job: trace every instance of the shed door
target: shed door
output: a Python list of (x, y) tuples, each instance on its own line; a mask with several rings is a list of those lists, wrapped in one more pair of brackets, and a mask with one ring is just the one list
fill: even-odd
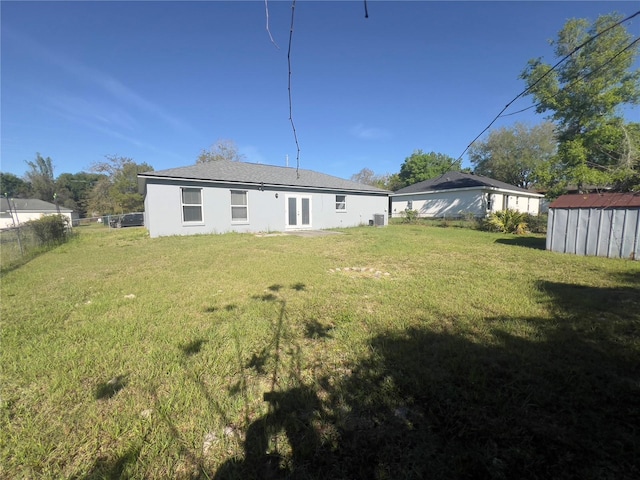
[(286, 228), (311, 228), (311, 196), (293, 195), (288, 195), (286, 198)]

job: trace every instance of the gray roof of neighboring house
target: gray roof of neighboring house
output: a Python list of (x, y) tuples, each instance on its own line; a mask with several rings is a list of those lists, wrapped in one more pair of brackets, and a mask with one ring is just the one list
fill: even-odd
[(143, 181), (149, 178), (158, 178), (189, 181), (199, 181), (263, 186), (292, 187), (356, 192), (378, 194), (389, 194), (389, 191), (375, 187), (308, 170), (261, 164), (227, 161), (223, 160), (158, 171), (145, 172), (138, 175), (139, 179)]
[(483, 176), (452, 171), (435, 178), (420, 182), (398, 190), (393, 194), (401, 194), (418, 193), (430, 191), (441, 191), (466, 188), (492, 188), (520, 192), (542, 197), (543, 195), (537, 194), (528, 190)]
[[(57, 213), (58, 211), (66, 213), (72, 212), (72, 210), (62, 206), (56, 207), (56, 205), (39, 199), (33, 199), (11, 198), (11, 209), (20, 212), (30, 212)], [(0, 211), (5, 212), (9, 211), (9, 206), (7, 198), (1, 196), (0, 201)]]

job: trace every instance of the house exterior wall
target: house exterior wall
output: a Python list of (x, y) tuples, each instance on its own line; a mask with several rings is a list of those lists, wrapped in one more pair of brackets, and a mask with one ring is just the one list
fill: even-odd
[[(501, 193), (478, 188), (474, 189), (445, 191), (423, 192), (392, 196), (391, 201), (392, 205), (391, 209), (393, 217), (401, 217), (411, 200), (412, 209), (417, 210), (420, 217), (460, 217), (468, 215), (479, 217), (484, 216), (488, 213), (503, 210), (507, 208), (534, 215), (538, 215), (539, 211), (540, 199), (536, 197), (506, 193)], [(490, 198), (490, 205), (487, 203)]]
[[(289, 197), (306, 198), (310, 201), (311, 224), (302, 228), (319, 229), (350, 227), (369, 223), (375, 214), (383, 214), (386, 222), (388, 203), (388, 195), (372, 195), (341, 192), (326, 192), (301, 189), (244, 187), (237, 185), (203, 183), (153, 179), (146, 182), (145, 211), (145, 222), (151, 237), (175, 235), (208, 234), (212, 233), (285, 231), (289, 229), (287, 225), (287, 202)], [(182, 187), (202, 188), (202, 222), (182, 222)], [(247, 221), (239, 222), (232, 222), (231, 204), (231, 190), (247, 191)], [(336, 194), (346, 195), (346, 208), (340, 211), (336, 211)]]
[(628, 207), (630, 208), (551, 208), (549, 212), (546, 245), (547, 250), (564, 253), (640, 260), (640, 208)]
[(416, 210), (420, 217), (455, 217), (462, 216), (466, 214), (472, 214), (476, 216), (484, 215), (486, 211), (486, 206), (483, 206), (482, 192), (475, 190), (476, 191), (424, 193), (407, 194), (402, 196), (392, 197), (392, 216), (397, 217), (401, 216), (408, 207), (411, 201), (411, 209)]
[[(0, 229), (11, 228), (14, 226), (14, 219), (16, 224), (16, 225), (25, 223), (29, 221), (39, 219), (46, 215), (54, 215), (58, 212), (33, 212), (18, 211), (16, 215), (15, 211), (12, 216), (8, 213), (3, 213), (0, 217)], [(70, 226), (74, 226), (72, 212), (61, 212), (60, 214), (68, 218)]]

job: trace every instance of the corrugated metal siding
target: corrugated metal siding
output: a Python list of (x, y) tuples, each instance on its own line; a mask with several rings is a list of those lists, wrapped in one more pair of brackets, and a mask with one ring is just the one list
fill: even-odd
[(546, 245), (548, 250), (564, 253), (571, 253), (579, 255), (587, 255), (640, 260), (640, 208), (617, 208), (613, 209), (575, 208), (551, 208), (549, 212), (547, 240)]

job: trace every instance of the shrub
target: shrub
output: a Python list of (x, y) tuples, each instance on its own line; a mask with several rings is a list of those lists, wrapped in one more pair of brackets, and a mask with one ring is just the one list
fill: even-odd
[(402, 214), (403, 222), (406, 223), (414, 223), (417, 221), (418, 217), (418, 212), (417, 210), (405, 209), (403, 213)]
[(533, 215), (527, 214), (526, 218), (526, 222), (528, 226), (531, 233), (543, 234), (547, 234), (547, 229), (548, 215), (546, 214)]
[(69, 230), (69, 222), (68, 218), (62, 215), (46, 215), (39, 219), (30, 221), (26, 223), (33, 231), (39, 242), (43, 245), (50, 245), (62, 243), (66, 241)]
[(526, 233), (527, 227), (526, 219), (528, 214), (509, 209), (492, 213), (487, 219), (485, 223), (487, 230), (509, 233), (522, 234)]

